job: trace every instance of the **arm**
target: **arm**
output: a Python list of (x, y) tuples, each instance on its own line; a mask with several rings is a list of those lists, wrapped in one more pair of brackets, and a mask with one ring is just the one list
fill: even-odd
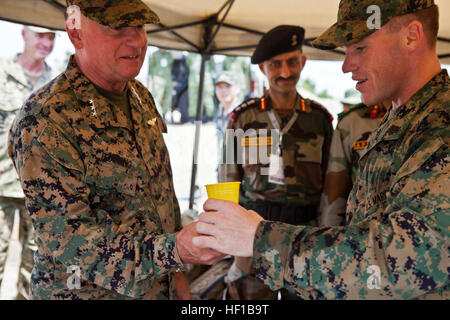
[(332, 138), (325, 178), (323, 191), (321, 197), (319, 212), (319, 226), (336, 226), (343, 225), (345, 215), (346, 203), (351, 187), (351, 180), (350, 173), (344, 150), (343, 137), (339, 125), (335, 131)]

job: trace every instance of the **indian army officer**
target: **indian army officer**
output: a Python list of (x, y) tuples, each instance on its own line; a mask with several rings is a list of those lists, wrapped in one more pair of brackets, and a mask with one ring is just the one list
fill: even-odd
[[(302, 98), (295, 88), (306, 61), (306, 56), (301, 52), (304, 38), (304, 29), (297, 26), (283, 25), (274, 28), (265, 34), (261, 39), (252, 55), (251, 62), (257, 64), (269, 81), (269, 89), (263, 97), (247, 100), (235, 109), (230, 116), (225, 144), (225, 162), (221, 169), (221, 182), (242, 181), (240, 191), (240, 204), (259, 213), (266, 219), (298, 225), (316, 225), (318, 207), (328, 160), (328, 154), (333, 130), (332, 125), (332, 117), (324, 107), (314, 101)], [(238, 292), (239, 298), (250, 299), (276, 299), (277, 293), (265, 287), (254, 279), (253, 275), (242, 278), (232, 286), (230, 292)], [(251, 274), (251, 259), (236, 258), (226, 281), (230, 282), (244, 274)], [(235, 155), (233, 159), (226, 159), (230, 153)], [(239, 137), (240, 130), (244, 131), (244, 137)], [(241, 152), (244, 160), (240, 160)]]
[(141, 69), (147, 48), (146, 24), (159, 22), (158, 16), (143, 1), (68, 0), (66, 29), (75, 51), (65, 71), (31, 96), (20, 110), (11, 127), (8, 150), (17, 170), (25, 196), (27, 209), (33, 223), (37, 248), (31, 280), (31, 299), (170, 299), (190, 297), (187, 281), (184, 275), (185, 263), (214, 263), (225, 255), (210, 250), (206, 251), (193, 247), (190, 240), (195, 233), (195, 222), (181, 230), (180, 213), (173, 186), (169, 157), (162, 135), (166, 128), (149, 91), (135, 79)]
[[(442, 70), (436, 51), (436, 45), (439, 26), (439, 10), (433, 0), (394, 0), (340, 0), (338, 21), (312, 43), (316, 46), (327, 49), (343, 46), (346, 50), (343, 72), (351, 72), (365, 105), (374, 105), (387, 100), (392, 102), (391, 108), (369, 138), (367, 146), (361, 157), (357, 177), (347, 203), (345, 226), (324, 227), (296, 226), (266, 219), (254, 212), (229, 201), (210, 199), (205, 203), (196, 228), (203, 236), (193, 238), (193, 242), (200, 247), (214, 248), (230, 255), (253, 258), (253, 269), (257, 278), (274, 290), (284, 288), (306, 299), (450, 299), (449, 243), (450, 229), (450, 81), (447, 70)], [(374, 22), (374, 13), (380, 19), (379, 27)]]
[[(33, 265), (33, 256), (35, 248), (33, 237), (31, 220), (26, 212), (24, 196), (13, 163), (9, 157), (7, 151), (8, 135), (9, 129), (19, 109), (31, 93), (44, 85), (57, 75), (45, 61), (53, 49), (55, 40), (55, 32), (45, 28), (30, 26), (23, 26), (22, 35), (24, 42), (24, 51), (9, 59), (0, 59), (0, 189), (0, 279), (1, 293), (7, 296), (1, 295), (1, 299), (27, 299), (30, 282), (30, 276)], [(14, 225), (18, 226), (18, 239), (22, 247), (20, 265), (18, 272), (18, 285), (14, 284), (16, 277), (12, 275), (17, 271), (8, 268), (9, 274), (5, 276), (4, 271), (6, 261), (13, 258), (15, 252), (8, 251), (11, 238)]]
[(377, 127), (390, 106), (390, 101), (371, 106), (367, 106), (362, 103), (360, 103), (347, 109), (338, 115), (339, 120), (336, 129), (333, 134), (330, 150), (329, 160), (326, 173), (323, 192), (321, 198), (318, 220), (319, 226), (333, 226), (343, 225), (344, 221), (347, 198), (351, 190), (356, 178), (358, 167), (359, 158), (363, 153), (367, 145), (369, 136)]

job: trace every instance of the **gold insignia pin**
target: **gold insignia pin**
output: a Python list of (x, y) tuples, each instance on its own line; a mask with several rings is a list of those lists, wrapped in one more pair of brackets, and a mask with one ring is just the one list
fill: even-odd
[(297, 35), (293, 35), (292, 37), (292, 41), (291, 43), (292, 47), (296, 46), (298, 43), (297, 39)]
[(93, 116), (96, 117), (97, 117), (96, 109), (94, 103), (95, 102), (91, 99), (90, 101), (89, 99), (89, 102), (91, 106), (91, 111)]
[(154, 118), (152, 119), (147, 121), (147, 124), (150, 126), (152, 126), (156, 123), (157, 119), (158, 118)]

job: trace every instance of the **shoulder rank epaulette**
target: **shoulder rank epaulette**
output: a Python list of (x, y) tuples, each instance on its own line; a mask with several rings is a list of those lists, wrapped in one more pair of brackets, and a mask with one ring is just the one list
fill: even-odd
[(246, 110), (251, 107), (260, 107), (260, 105), (259, 101), (263, 99), (257, 98), (250, 98), (242, 103), (233, 110), (230, 114), (231, 119), (236, 120), (239, 115), (240, 114)]
[(331, 114), (325, 107), (318, 103), (314, 101), (309, 99), (305, 99), (308, 104), (313, 108), (314, 108), (322, 112), (326, 115), (327, 119), (329, 119), (330, 122), (333, 122), (334, 118)]
[(345, 117), (354, 111), (368, 107), (365, 104), (361, 103), (354, 105), (350, 107), (344, 111), (338, 114), (338, 121), (340, 121)]

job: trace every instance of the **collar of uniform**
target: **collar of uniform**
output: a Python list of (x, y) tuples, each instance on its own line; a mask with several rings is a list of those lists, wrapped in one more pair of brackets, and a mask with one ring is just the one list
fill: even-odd
[(403, 136), (406, 130), (410, 127), (413, 117), (422, 109), (425, 104), (444, 88), (448, 87), (450, 81), (446, 70), (444, 69), (430, 80), (427, 84), (418, 91), (403, 105), (394, 110), (391, 108), (383, 119), (381, 123), (369, 140), (367, 148), (362, 156), (363, 156), (381, 141), (396, 140)]
[(363, 115), (364, 118), (380, 119), (383, 118), (387, 111), (386, 107), (382, 104), (381, 103), (376, 105), (368, 107), (365, 111)]
[(98, 128), (115, 127), (122, 127), (127, 128), (127, 120), (122, 116), (117, 117), (117, 116), (108, 100), (96, 90), (93, 84), (81, 71), (77, 65), (74, 56), (71, 56), (65, 74), (80, 105), (86, 109), (86, 113), (89, 114), (90, 120), (93, 125)]
[[(298, 112), (303, 113), (309, 113), (312, 111), (311, 108), (306, 102), (301, 95), (297, 92), (297, 100), (299, 102), (295, 104), (295, 110)], [(270, 96), (271, 95), (267, 92), (261, 99), (261, 104), (260, 111), (268, 110), (272, 109), (272, 104)]]

